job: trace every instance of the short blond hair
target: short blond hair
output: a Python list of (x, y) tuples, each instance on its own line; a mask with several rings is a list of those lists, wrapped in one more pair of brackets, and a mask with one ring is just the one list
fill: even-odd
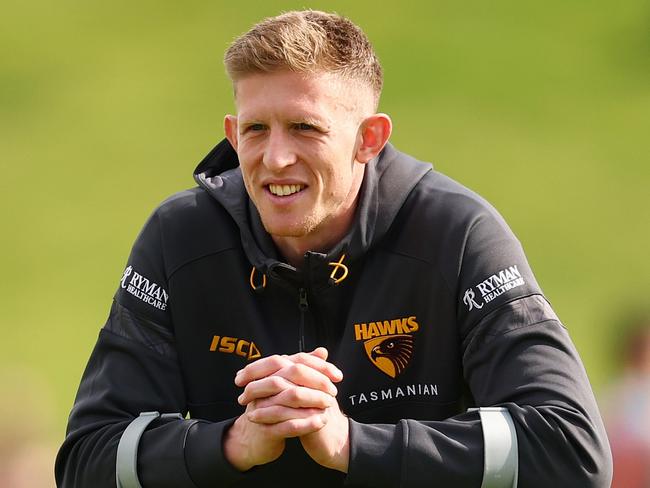
[(372, 46), (364, 32), (348, 19), (337, 14), (311, 10), (287, 12), (278, 16), (264, 19), (234, 41), (225, 53), (224, 62), (228, 74), (233, 83), (251, 74), (270, 73), (283, 70), (289, 70), (300, 73), (332, 73), (349, 80), (361, 82), (371, 88), (377, 105), (383, 84), (383, 74), (381, 66)]

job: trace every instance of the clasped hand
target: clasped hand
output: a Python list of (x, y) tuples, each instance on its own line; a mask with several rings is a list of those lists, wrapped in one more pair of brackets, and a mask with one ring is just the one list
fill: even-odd
[(237, 401), (247, 408), (226, 433), (224, 440), (224, 454), (231, 464), (243, 472), (256, 465), (266, 464), (278, 458), (283, 452), (286, 438), (298, 437), (307, 454), (320, 464), (331, 469), (347, 472), (349, 452), (348, 435), (348, 421), (339, 408), (336, 398), (337, 390), (334, 384), (342, 380), (342, 372), (335, 366), (327, 361), (327, 349), (320, 347), (309, 353), (299, 353), (289, 356), (276, 355), (261, 359), (248, 365), (236, 374), (235, 383), (245, 389)]

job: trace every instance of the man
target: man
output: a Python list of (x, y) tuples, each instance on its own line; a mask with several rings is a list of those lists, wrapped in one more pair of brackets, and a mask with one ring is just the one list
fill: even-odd
[[(293, 12), (265, 20), (235, 41), (224, 58), (234, 86), (237, 114), (225, 116), (225, 138), (201, 163), (194, 174), (199, 187), (173, 196), (155, 211), (136, 241), (113, 304), (82, 381), (55, 472), (61, 486), (114, 486), (118, 449), (130, 449), (133, 475), (144, 486), (480, 486), (494, 448), (480, 414), (466, 407), (502, 406), (508, 413), (516, 433), (519, 486), (608, 486), (612, 466), (605, 433), (585, 372), (570, 339), (540, 291), (519, 244), (497, 212), (472, 192), (387, 144), (391, 131), (390, 117), (377, 111), (383, 73), (367, 38), (357, 26), (336, 15), (310, 11)], [(139, 437), (129, 434), (140, 412), (180, 412), (184, 418), (157, 418)]]

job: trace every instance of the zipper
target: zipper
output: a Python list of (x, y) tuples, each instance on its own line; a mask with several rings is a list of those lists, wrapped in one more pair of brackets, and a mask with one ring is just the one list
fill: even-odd
[(299, 290), (299, 308), (300, 312), (299, 331), (299, 339), (298, 344), (299, 352), (304, 352), (305, 348), (304, 339), (304, 330), (305, 314), (308, 310), (309, 306), (307, 298), (307, 290), (302, 286)]

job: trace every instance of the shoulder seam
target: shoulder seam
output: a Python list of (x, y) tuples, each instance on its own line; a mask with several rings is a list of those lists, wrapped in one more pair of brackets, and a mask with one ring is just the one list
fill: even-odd
[(214, 255), (219, 254), (226, 251), (237, 249), (235, 246), (231, 246), (219, 250), (213, 251), (208, 252), (188, 259), (176, 266), (168, 272), (167, 279), (169, 281), (175, 273), (184, 267), (191, 263), (205, 258)]
[[(487, 320), (501, 310), (502, 308), (515, 301), (537, 296), (545, 300), (547, 299), (540, 293), (531, 293), (526, 295), (513, 298), (502, 304), (497, 308), (491, 311), (476, 322), (472, 328), (473, 329), (477, 327), (483, 322)], [(550, 317), (515, 328), (507, 330), (503, 332), (493, 333), (486, 332), (485, 335), (493, 338), (506, 335), (514, 331), (551, 321), (556, 322), (563, 328), (566, 329), (557, 315), (554, 317)], [(466, 351), (470, 349), (477, 338), (480, 334), (475, 334), (463, 349)]]

